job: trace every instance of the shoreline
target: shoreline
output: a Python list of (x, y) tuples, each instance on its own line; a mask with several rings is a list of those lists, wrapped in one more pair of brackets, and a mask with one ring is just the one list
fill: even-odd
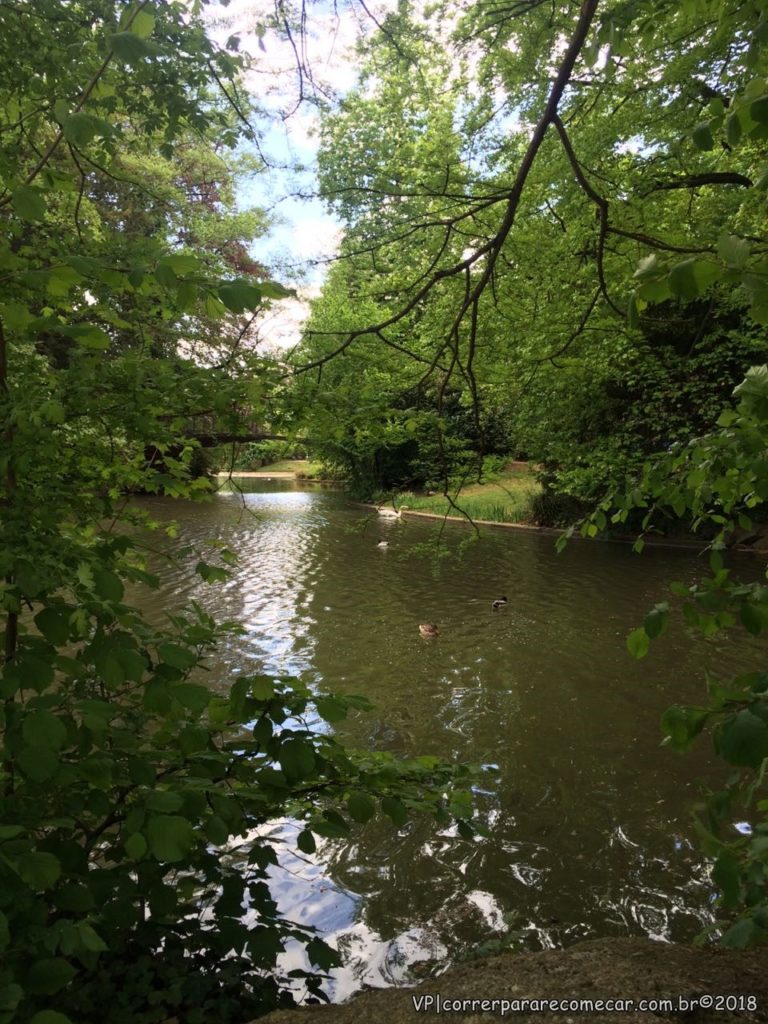
[[(529, 523), (503, 522), (488, 520), (472, 519), (456, 516), (450, 516), (418, 510), (411, 510), (406, 508), (399, 514), (404, 518), (420, 518), (462, 524), (469, 527), (480, 526), (502, 529), (513, 529), (555, 537), (566, 534), (568, 527), (548, 527)], [(678, 541), (667, 539), (650, 538), (644, 538), (646, 546), (667, 547), (679, 547), (704, 550), (707, 546), (706, 542), (682, 538)], [(637, 539), (632, 534), (612, 537), (582, 537), (580, 533), (575, 533), (571, 540), (595, 540), (611, 543), (632, 544)], [(380, 506), (351, 501), (351, 504), (377, 512)], [(743, 551), (751, 551), (751, 548), (744, 548)]]
[[(543, 526), (522, 522), (506, 522), (462, 517), (405, 508), (399, 514), (404, 518), (418, 518), (452, 523), (472, 527), (488, 527), (494, 529), (510, 529), (556, 537), (565, 534), (568, 528)], [(344, 481), (317, 479), (300, 476), (294, 472), (280, 471), (267, 472), (257, 471), (220, 471), (215, 474), (215, 479), (227, 479), (231, 478), (295, 480), (303, 483), (342, 486)], [(646, 547), (705, 551), (709, 543), (692, 537), (670, 538), (658, 538), (651, 535), (643, 538)], [(569, 539), (576, 541), (598, 540), (603, 543), (633, 544), (638, 537), (629, 534), (588, 538), (577, 532)], [(766, 557), (768, 552), (751, 546), (738, 544), (729, 550)], [(377, 512), (380, 506), (349, 499), (351, 505)]]
[[(480, 526), (501, 529), (512, 529), (556, 537), (565, 534), (568, 528), (540, 526), (536, 524), (473, 519), (404, 508), (400, 514), (404, 518), (420, 518), (461, 524), (469, 527)], [(642, 538), (646, 547), (663, 548), (674, 548), (697, 551), (705, 551), (709, 546), (709, 542), (691, 537), (671, 538), (655, 537), (651, 535)], [(605, 543), (633, 545), (638, 536), (630, 534), (610, 536), (584, 537), (576, 531), (570, 539), (572, 541), (597, 541)], [(751, 546), (736, 544), (729, 550), (733, 551), (766, 557), (768, 552)], [(380, 506), (351, 501), (351, 504), (377, 512)]]
[(331, 480), (304, 476), (298, 474), (294, 472), (284, 471), (272, 471), (268, 472), (256, 471), (220, 471), (213, 474), (213, 477), (218, 480), (224, 479), (237, 478), (266, 479), (264, 480), (274, 479), (295, 480), (307, 483), (329, 484), (342, 485), (342, 481)]

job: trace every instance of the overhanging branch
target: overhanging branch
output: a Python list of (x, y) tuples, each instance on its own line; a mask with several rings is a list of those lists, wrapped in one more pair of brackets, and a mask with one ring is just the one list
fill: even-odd
[(526, 182), (550, 125), (555, 122), (559, 103), (572, 74), (577, 59), (585, 43), (600, 0), (583, 0), (576, 26), (561, 63), (543, 111), (536, 125), (513, 183), (506, 196), (506, 209), (497, 233), (467, 257), (448, 267), (436, 270), (398, 311), (380, 322), (349, 333), (343, 341), (332, 351), (297, 368), (294, 372), (301, 373), (321, 367), (350, 347), (355, 341), (364, 336), (379, 335), (389, 327), (403, 320), (427, 297), (440, 282), (466, 273), (485, 258), (483, 269), (477, 281), (465, 296), (457, 313), (446, 334), (446, 340), (440, 347), (437, 360), (451, 342), (467, 314), (477, 302), (491, 280), (503, 246), (514, 224)]

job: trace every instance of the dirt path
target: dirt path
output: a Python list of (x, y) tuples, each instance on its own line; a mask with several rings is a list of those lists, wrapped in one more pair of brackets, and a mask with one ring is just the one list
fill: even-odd
[[(428, 980), (411, 989), (384, 989), (365, 992), (345, 1004), (277, 1011), (260, 1019), (259, 1024), (425, 1024), (455, 1021), (465, 1024), (492, 1024), (499, 1021), (530, 1024), (659, 1024), (668, 1020), (695, 1024), (756, 1024), (768, 1021), (768, 950), (745, 952), (703, 949), (654, 942), (646, 939), (613, 938), (582, 942), (565, 950), (530, 953), (511, 953), (455, 965), (439, 977)], [(522, 999), (555, 1000), (635, 1000), (635, 1008), (607, 1009), (586, 1003), (554, 1012), (541, 1006), (523, 1009)], [(674, 1006), (656, 1002), (641, 1010), (639, 1000), (673, 1000)], [(732, 997), (719, 1009), (708, 997)], [(504, 1009), (501, 1000), (510, 1001)], [(438, 1009), (438, 994), (443, 1004)]]

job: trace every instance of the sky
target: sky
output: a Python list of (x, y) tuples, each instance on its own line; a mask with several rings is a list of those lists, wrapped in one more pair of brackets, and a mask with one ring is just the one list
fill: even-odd
[[(336, 254), (342, 235), (341, 225), (320, 200), (295, 198), (294, 193), (312, 194), (318, 188), (314, 169), (318, 147), (318, 112), (309, 102), (296, 107), (298, 80), (295, 51), (287, 37), (260, 27), (275, 10), (273, 0), (233, 0), (226, 6), (219, 4), (209, 8), (209, 33), (221, 45), (232, 35), (240, 37), (239, 49), (253, 59), (253, 68), (246, 73), (245, 83), (255, 102), (269, 114), (268, 125), (260, 146), (275, 169), (255, 176), (242, 187), (237, 200), (242, 207), (259, 206), (268, 209), (275, 222), (271, 232), (257, 243), (252, 255), (272, 268), (276, 278), (296, 288), (298, 298), (275, 303), (259, 328), (266, 347), (289, 348), (299, 340), (301, 324), (308, 313), (308, 300), (319, 293), (327, 261)], [(309, 18), (303, 40), (295, 38), (319, 88), (339, 96), (353, 87), (357, 79), (351, 52), (360, 31), (371, 27), (361, 8), (340, 5), (335, 12), (333, 4), (321, 0), (308, 6)], [(378, 18), (394, 3), (390, 0), (366, 5)], [(304, 171), (285, 170), (303, 165)]]

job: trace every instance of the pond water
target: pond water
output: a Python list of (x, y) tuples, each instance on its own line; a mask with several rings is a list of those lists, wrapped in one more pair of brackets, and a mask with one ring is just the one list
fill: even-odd
[[(639, 664), (626, 655), (625, 635), (664, 594), (668, 580), (692, 581), (701, 566), (692, 551), (648, 549), (639, 557), (623, 545), (575, 542), (557, 556), (551, 535), (488, 529), (477, 543), (465, 544), (472, 531), (448, 524), (441, 535), (446, 557), (435, 557), (436, 523), (416, 519), (390, 520), (353, 505), (337, 492), (286, 481), (247, 481), (244, 494), (222, 492), (205, 505), (150, 499), (145, 503), (157, 519), (178, 521), (182, 542), (201, 544), (211, 536), (226, 541), (241, 558), (230, 582), (213, 587), (193, 575), (194, 558), (163, 571), (163, 590), (141, 594), (141, 604), (154, 618), (194, 597), (221, 619), (239, 619), (247, 629), (211, 662), (213, 684), (225, 691), (238, 671), (290, 674), (321, 688), (368, 695), (377, 709), (334, 727), (348, 745), (409, 755), (428, 754), (498, 766), (479, 799), (491, 822), (491, 838), (467, 842), (429, 822), (413, 822), (400, 832), (373, 821), (346, 840), (323, 841), (315, 858), (291, 853), (292, 822), (274, 825), (287, 844), (272, 882), (283, 912), (317, 926), (346, 953), (347, 965), (334, 973), (331, 995), (339, 1000), (361, 985), (394, 985), (466, 955), (477, 947), (512, 941), (524, 949), (562, 946), (584, 937), (636, 935), (687, 942), (710, 920), (711, 892), (706, 866), (692, 843), (691, 811), (704, 785), (720, 778), (707, 741), (684, 758), (660, 746), (659, 716), (670, 703), (701, 699), (704, 669), (723, 676), (748, 663), (756, 645), (742, 638), (694, 642), (679, 621)], [(422, 622), (439, 623), (440, 639), (424, 641), (417, 631)], [(504, 594), (510, 599), (503, 611), (492, 611), (492, 601)]]

